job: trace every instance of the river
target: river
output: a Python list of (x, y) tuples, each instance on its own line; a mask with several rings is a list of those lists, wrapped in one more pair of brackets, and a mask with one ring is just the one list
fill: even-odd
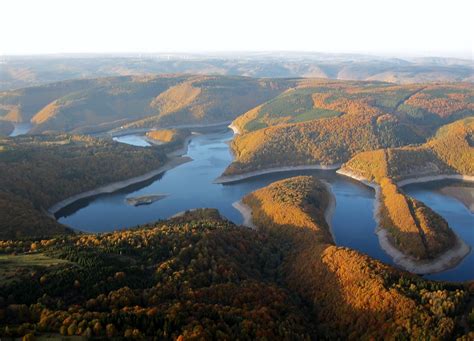
[(13, 137), (26, 134), (30, 131), (33, 126), (31, 123), (14, 123), (14, 129), (10, 135), (10, 137)]
[[(331, 171), (293, 171), (263, 175), (228, 184), (214, 184), (214, 180), (219, 177), (232, 160), (228, 144), (234, 135), (230, 130), (194, 136), (189, 144), (187, 154), (193, 161), (183, 164), (152, 179), (109, 194), (104, 194), (80, 200), (62, 209), (55, 214), (59, 222), (86, 232), (103, 232), (130, 227), (167, 218), (182, 211), (202, 207), (217, 208), (223, 216), (238, 224), (242, 223), (243, 217), (232, 205), (248, 193), (265, 186), (277, 180), (299, 175), (313, 175), (328, 182), (336, 199), (336, 205), (331, 224), (337, 245), (353, 248), (389, 264), (393, 264), (392, 260), (380, 246), (375, 230), (376, 224), (373, 217), (374, 199), (374, 191), (367, 186)], [(445, 217), (456, 232), (470, 245), (474, 245), (472, 229), (472, 214), (459, 202), (438, 192), (436, 188), (430, 189), (425, 183), (414, 186), (407, 186), (408, 193), (422, 200)], [(474, 278), (473, 268), (474, 260), (472, 252), (460, 265), (451, 270), (426, 276), (430, 278), (450, 280), (462, 280)], [(165, 198), (148, 205), (134, 206), (128, 205), (125, 198), (166, 193)], [(146, 147), (144, 139), (138, 135), (120, 136), (118, 141)], [(438, 210), (438, 206), (425, 199), (432, 192), (436, 192), (441, 206), (446, 205), (451, 213), (447, 213), (445, 208)], [(464, 237), (470, 233), (470, 238)]]

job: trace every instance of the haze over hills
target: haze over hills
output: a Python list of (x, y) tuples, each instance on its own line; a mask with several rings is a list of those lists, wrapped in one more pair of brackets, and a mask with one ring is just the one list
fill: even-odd
[(375, 80), (401, 83), (455, 81), (473, 81), (474, 63), (470, 60), (447, 58), (409, 58), (405, 59), (348, 54), (340, 54), (297, 52), (247, 52), (238, 52), (234, 53), (192, 54), (161, 53), (157, 54), (87, 55), (5, 56), (0, 59), (0, 91), (71, 79), (105, 77), (125, 75), (163, 74), (178, 73), (231, 75), (257, 77), (312, 77), (351, 80)]
[(67, 81), (5, 92), (0, 93), (0, 119), (15, 122), (32, 122), (35, 126), (31, 133), (56, 132), (91, 133), (106, 131), (116, 128), (149, 128), (155, 126), (165, 126), (222, 123), (230, 121), (242, 113), (286, 90), (294, 82), (284, 79), (255, 79), (246, 77), (174, 75), (160, 76), (129, 76)]

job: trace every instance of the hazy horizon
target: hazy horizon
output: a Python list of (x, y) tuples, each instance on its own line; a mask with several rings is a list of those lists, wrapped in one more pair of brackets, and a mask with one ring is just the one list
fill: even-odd
[(283, 58), (287, 57), (318, 56), (331, 55), (343, 57), (364, 57), (378, 59), (403, 59), (408, 60), (422, 58), (431, 58), (454, 59), (470, 61), (474, 63), (474, 59), (470, 56), (447, 56), (432, 54), (420, 55), (422, 54), (397, 54), (345, 52), (317, 51), (287, 50), (264, 50), (260, 51), (244, 50), (229, 51), (219, 50), (214, 51), (212, 50), (181, 51), (178, 50), (174, 51), (150, 51), (146, 52), (140, 51), (121, 51), (99, 52), (62, 52), (40, 53), (10, 54), (0, 54), (0, 57), (11, 58), (26, 58), (30, 57), (59, 58), (91, 58), (104, 56), (122, 58), (122, 57), (139, 58), (165, 57), (174, 58), (185, 57), (190, 59), (195, 58), (217, 58), (260, 57), (279, 57)]
[(141, 0), (135, 1), (69, 1), (47, 0), (39, 2), (30, 0), (5, 1), (0, 7), (5, 15), (0, 24), (0, 56), (54, 55), (61, 54), (188, 54), (282, 52), (356, 54), (373, 56), (411, 58), (416, 57), (440, 57), (473, 59), (473, 35), (474, 25), (471, 14), (474, 10), (472, 2), (465, 0), (448, 5), (444, 2), (414, 3), (407, 0), (383, 3), (366, 0), (355, 3), (348, 1), (336, 1), (329, 3), (316, 3), (299, 0), (290, 3), (286, 1), (263, 1), (256, 3), (246, 0), (236, 3), (224, 3), (207, 0), (199, 2), (181, 1), (154, 3)]

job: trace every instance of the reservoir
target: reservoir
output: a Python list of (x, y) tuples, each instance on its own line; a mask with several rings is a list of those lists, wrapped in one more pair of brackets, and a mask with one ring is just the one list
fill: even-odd
[(29, 130), (30, 131), (33, 126), (31, 123), (15, 123), (14, 125), (14, 129), (10, 135), (12, 137), (13, 137), (26, 134)]
[[(223, 216), (237, 224), (242, 224), (243, 218), (239, 211), (234, 208), (232, 204), (251, 192), (278, 180), (299, 175), (312, 175), (329, 183), (336, 200), (336, 205), (331, 223), (337, 245), (350, 247), (389, 264), (393, 264), (392, 260), (379, 245), (378, 237), (375, 233), (376, 223), (373, 216), (374, 202), (374, 190), (362, 184), (328, 170), (290, 171), (263, 175), (228, 184), (218, 184), (212, 183), (233, 160), (227, 143), (234, 137), (232, 131), (226, 129), (218, 132), (194, 135), (189, 144), (187, 154), (192, 160), (145, 182), (133, 185), (113, 193), (82, 199), (58, 211), (56, 215), (59, 222), (80, 230), (90, 232), (103, 232), (135, 226), (167, 218), (177, 213), (195, 208), (217, 208)], [(474, 245), (473, 216), (462, 203), (439, 192), (437, 183), (404, 186), (404, 190), (416, 198), (423, 201), (445, 218), (456, 233), (469, 245)], [(429, 278), (451, 280), (474, 279), (474, 259), (472, 251), (459, 265), (450, 270), (427, 276)], [(164, 198), (149, 205), (132, 206), (127, 203), (127, 198), (143, 196), (165, 194)], [(145, 141), (138, 135), (121, 136), (118, 141), (143, 146)]]

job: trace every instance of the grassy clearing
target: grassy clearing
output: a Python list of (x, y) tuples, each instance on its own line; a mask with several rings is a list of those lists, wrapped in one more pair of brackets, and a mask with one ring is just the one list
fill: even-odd
[(32, 253), (34, 254), (10, 255), (0, 255), (0, 283), (7, 284), (17, 278), (19, 274), (34, 271), (39, 269), (71, 262), (61, 259), (52, 258), (40, 253)]
[(337, 116), (341, 114), (341, 112), (334, 110), (318, 108), (313, 109), (298, 115), (291, 120), (291, 122), (302, 122), (317, 119), (331, 117)]

